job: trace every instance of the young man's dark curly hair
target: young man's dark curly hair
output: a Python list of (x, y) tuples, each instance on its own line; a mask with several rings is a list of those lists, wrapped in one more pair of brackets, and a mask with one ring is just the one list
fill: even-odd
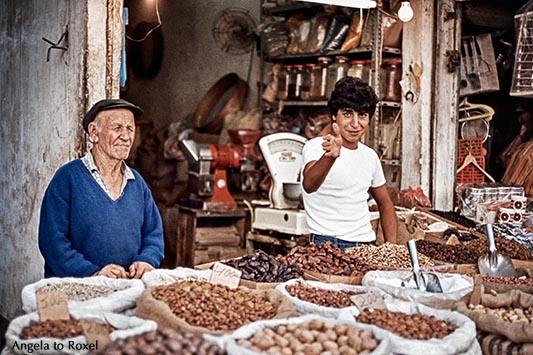
[(365, 82), (357, 78), (348, 76), (341, 79), (337, 82), (328, 102), (328, 108), (332, 116), (336, 116), (339, 109), (344, 109), (349, 108), (359, 113), (368, 113), (370, 118), (373, 116), (378, 100), (378, 99), (373, 89)]

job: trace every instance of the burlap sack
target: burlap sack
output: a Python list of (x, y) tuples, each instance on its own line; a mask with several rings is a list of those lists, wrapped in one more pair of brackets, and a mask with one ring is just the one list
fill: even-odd
[[(161, 326), (170, 327), (174, 329), (206, 334), (220, 335), (228, 333), (234, 330), (224, 331), (214, 331), (204, 327), (194, 326), (179, 318), (172, 312), (168, 304), (155, 299), (152, 295), (152, 290), (156, 287), (152, 287), (145, 290), (137, 301), (136, 316), (141, 318), (154, 320)], [(273, 289), (257, 290), (252, 290), (242, 287), (241, 289), (251, 293), (259, 295), (273, 304), (277, 310), (274, 318), (284, 318), (296, 316), (296, 311), (294, 306), (290, 300), (283, 296), (277, 291)]]
[[(455, 304), (454, 309), (466, 315), (473, 320), (476, 324), (477, 329), (493, 334), (505, 336), (511, 341), (517, 343), (531, 343), (533, 339), (533, 323), (519, 322), (512, 323), (505, 321), (494, 315), (490, 315), (479, 311), (469, 309), (467, 303), (463, 301), (460, 301)], [(481, 295), (481, 304), (486, 307), (491, 308), (509, 307), (516, 308), (522, 308), (533, 307), (533, 295), (522, 292), (518, 290), (513, 290), (506, 293), (494, 295), (485, 293)]]
[(501, 355), (516, 355), (533, 354), (533, 343), (521, 343), (523, 344), (515, 343), (510, 341), (504, 337), (492, 334), (481, 332), (477, 337), (479, 343), (484, 354)]

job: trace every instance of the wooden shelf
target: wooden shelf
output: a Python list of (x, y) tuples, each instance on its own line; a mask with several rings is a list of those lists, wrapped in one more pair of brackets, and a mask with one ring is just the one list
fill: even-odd
[[(353, 49), (349, 51), (342, 51), (338, 50), (332, 51), (325, 53), (310, 53), (292, 54), (288, 54), (280, 56), (272, 57), (265, 57), (264, 59), (268, 61), (275, 62), (287, 61), (288, 60), (304, 59), (306, 60), (313, 59), (324, 56), (326, 57), (345, 56), (352, 57), (350, 56), (365, 54), (370, 55), (372, 52), (372, 46), (361, 46)], [(382, 53), (394, 54), (401, 55), (401, 50), (397, 48), (388, 47), (384, 47)]]

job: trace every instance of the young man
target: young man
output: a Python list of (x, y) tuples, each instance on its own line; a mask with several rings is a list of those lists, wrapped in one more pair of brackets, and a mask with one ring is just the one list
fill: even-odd
[(397, 226), (394, 207), (385, 186), (386, 182), (379, 158), (373, 150), (360, 142), (361, 137), (368, 129), (371, 117), (376, 108), (377, 98), (373, 90), (367, 83), (352, 77), (345, 77), (337, 82), (328, 102), (331, 118), (331, 133), (323, 137), (314, 138), (307, 142), (303, 150), (303, 200), (311, 235), (311, 243), (330, 242), (342, 249), (357, 246), (361, 243), (374, 243), (376, 238), (370, 223), (370, 214), (367, 203), (369, 192), (378, 205), (385, 241), (395, 243)]

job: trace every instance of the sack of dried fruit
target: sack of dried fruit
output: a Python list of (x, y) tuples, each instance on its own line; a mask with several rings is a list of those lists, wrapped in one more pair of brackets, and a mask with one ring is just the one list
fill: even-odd
[(307, 281), (295, 279), (286, 282), (277, 286), (276, 290), (289, 299), (295, 306), (296, 310), (299, 315), (313, 314), (322, 316), (328, 318), (337, 318), (341, 310), (348, 307), (355, 308), (355, 304), (351, 301), (350, 297), (354, 295), (368, 292), (375, 293), (382, 297), (386, 295), (384, 292), (377, 288), (371, 287), (341, 284), (331, 284), (314, 281)]
[(141, 279), (147, 288), (150, 287), (168, 284), (181, 280), (186, 279), (198, 279), (209, 280), (212, 272), (211, 270), (197, 270), (189, 268), (182, 267), (178, 267), (174, 269), (156, 269), (149, 272), (143, 275)]
[(410, 355), (447, 355), (462, 354), (481, 355), (481, 350), (476, 339), (476, 328), (474, 322), (462, 314), (456, 312), (428, 307), (418, 303), (401, 301), (389, 298), (384, 300), (386, 308), (380, 309), (374, 309), (368, 308), (354, 314), (351, 309), (346, 309), (341, 312), (339, 319), (353, 322), (362, 329), (372, 330), (376, 328), (386, 332), (387, 336), (391, 343), (391, 353)]
[(296, 315), (295, 308), (289, 300), (273, 289), (259, 290), (253, 290), (243, 287), (232, 289), (225, 285), (213, 284), (205, 280), (194, 280), (190, 279), (176, 282), (169, 285), (163, 285), (146, 289), (137, 301), (136, 315), (142, 318), (155, 320), (159, 325), (182, 330), (211, 334), (222, 334), (230, 332), (244, 325), (258, 320), (291, 317)]
[(412, 276), (412, 271), (370, 271), (365, 274), (362, 283), (365, 286), (372, 286), (380, 289), (393, 297), (404, 301), (421, 303), (427, 306), (443, 309), (450, 309), (457, 301), (470, 294), (473, 289), (473, 281), (471, 277), (458, 274), (435, 273), (438, 277), (442, 287), (443, 293), (433, 293), (405, 287), (402, 286), (402, 282)]
[(5, 349), (7, 353), (16, 354), (86, 354), (90, 352), (99, 350), (103, 345), (96, 342), (88, 343), (79, 320), (86, 320), (107, 325), (110, 340), (112, 341), (155, 330), (158, 326), (155, 322), (135, 317), (130, 317), (120, 314), (105, 312), (70, 311), (71, 320), (51, 320), (40, 322), (38, 313), (34, 312), (16, 318), (11, 321), (5, 334), (6, 344)]
[(296, 318), (260, 321), (241, 327), (226, 338), (226, 350), (229, 355), (254, 355), (274, 353), (274, 349), (279, 349), (282, 354), (298, 354), (315, 355), (332, 353), (349, 354), (355, 355), (359, 354), (382, 355), (391, 353), (390, 344), (386, 334), (378, 329), (374, 330), (364, 330), (349, 322), (322, 317), (315, 315), (308, 315)]
[(75, 310), (82, 309), (106, 312), (121, 312), (126, 310), (135, 306), (137, 299), (145, 289), (144, 283), (138, 279), (113, 279), (102, 276), (79, 278), (47, 278), (25, 286), (21, 293), (23, 309), (26, 313), (37, 311), (36, 297), (35, 295), (38, 290), (59, 291), (64, 292), (68, 298), (68, 304), (69, 310)]
[(479, 305), (470, 305), (465, 302), (457, 302), (454, 309), (466, 315), (474, 321), (478, 329), (492, 334), (501, 335), (516, 343), (533, 343), (533, 295), (517, 290), (513, 290), (509, 292), (498, 294), (485, 293), (481, 295), (481, 301)]

